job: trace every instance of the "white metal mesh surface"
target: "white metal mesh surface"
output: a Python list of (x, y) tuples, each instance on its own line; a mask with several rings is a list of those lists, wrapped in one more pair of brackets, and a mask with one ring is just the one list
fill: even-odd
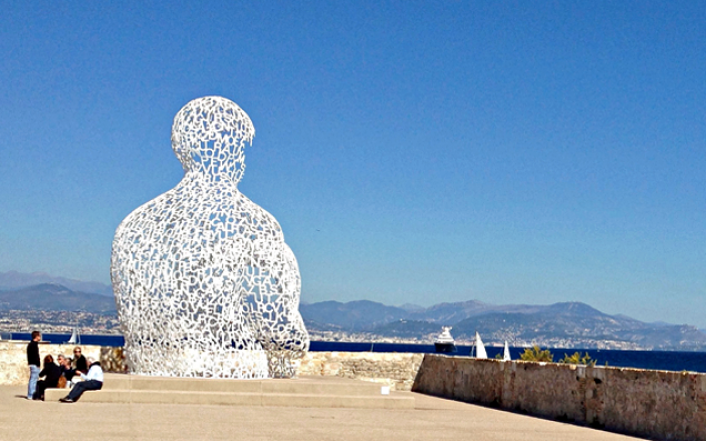
[(132, 372), (140, 374), (193, 377), (244, 378), (287, 377), (294, 375), (300, 358), (309, 346), (309, 338), (298, 310), (300, 295), (300, 277), (296, 258), (285, 242), (280, 225), (272, 215), (240, 193), (237, 186), (244, 173), (244, 146), (254, 138), (254, 127), (248, 115), (235, 103), (222, 97), (204, 97), (190, 102), (177, 113), (172, 130), (172, 146), (186, 173), (177, 186), (133, 211), (117, 228), (113, 244), (111, 276), (123, 333), (128, 364)]

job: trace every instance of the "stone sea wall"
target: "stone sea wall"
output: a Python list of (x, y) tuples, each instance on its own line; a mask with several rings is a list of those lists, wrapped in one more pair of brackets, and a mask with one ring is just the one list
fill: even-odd
[[(27, 341), (0, 341), (0, 385), (10, 385), (27, 384), (29, 379), (29, 371), (26, 354)], [(84, 357), (100, 360), (102, 368), (107, 372), (125, 372), (122, 354), (122, 348), (116, 348), (87, 345), (80, 345)], [(77, 345), (39, 343), (40, 358), (43, 362), (45, 356), (51, 354), (55, 360), (58, 355), (62, 354), (73, 357), (73, 350)]]
[(311, 375), (334, 376), (376, 382), (390, 386), (392, 390), (410, 391), (423, 359), (423, 354), (397, 353), (349, 352), (308, 352), (302, 360), (299, 371), (299, 375)]
[(537, 363), (516, 361), (482, 360), (465, 357), (450, 357), (439, 355), (425, 355), (412, 389), (417, 392), (505, 409), (558, 420), (583, 424), (616, 432), (654, 439), (700, 441), (706, 440), (706, 374), (600, 367), (593, 367), (548, 363)]

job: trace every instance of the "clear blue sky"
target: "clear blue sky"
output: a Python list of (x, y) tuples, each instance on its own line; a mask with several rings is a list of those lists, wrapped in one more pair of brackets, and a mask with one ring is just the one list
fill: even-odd
[(278, 218), (301, 266), (304, 301), (369, 299), (389, 304), (446, 302), (473, 299), (494, 303), (546, 303), (581, 300), (609, 313), (623, 313), (639, 319), (706, 325), (706, 1), (479, 2), (375, 1), (365, 2), (182, 2), (108, 4), (101, 2), (1, 2), (0, 11), (0, 270), (41, 271), (72, 278), (108, 282), (111, 240), (116, 226), (131, 210), (176, 185), (183, 172), (169, 145), (174, 114), (191, 99), (215, 93), (234, 100), (249, 114), (257, 130), (253, 146), (246, 151), (247, 171), (239, 189)]

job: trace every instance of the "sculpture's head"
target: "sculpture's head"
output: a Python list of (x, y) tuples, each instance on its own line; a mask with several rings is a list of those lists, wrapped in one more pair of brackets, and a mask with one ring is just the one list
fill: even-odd
[(244, 172), (244, 148), (246, 143), (251, 143), (255, 133), (254, 127), (248, 115), (235, 103), (223, 97), (210, 96), (192, 100), (181, 109), (175, 117), (172, 129), (172, 147), (186, 172), (192, 171), (205, 174), (217, 180), (228, 180), (238, 183)]

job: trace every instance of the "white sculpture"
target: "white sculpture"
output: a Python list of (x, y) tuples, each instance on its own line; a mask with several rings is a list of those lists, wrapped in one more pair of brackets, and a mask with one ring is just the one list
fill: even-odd
[(254, 127), (248, 115), (235, 103), (222, 97), (204, 97), (190, 102), (177, 113), (172, 130), (172, 146), (186, 173), (177, 186), (135, 210), (117, 228), (113, 244), (111, 276), (123, 333), (128, 366), (136, 374), (195, 377), (238, 378), (288, 377), (295, 374), (299, 358), (309, 349), (309, 338), (298, 310), (300, 294), (300, 277), (296, 259), (284, 240), (280, 226), (274, 217), (239, 192), (237, 186), (244, 173), (244, 146), (254, 138)]

